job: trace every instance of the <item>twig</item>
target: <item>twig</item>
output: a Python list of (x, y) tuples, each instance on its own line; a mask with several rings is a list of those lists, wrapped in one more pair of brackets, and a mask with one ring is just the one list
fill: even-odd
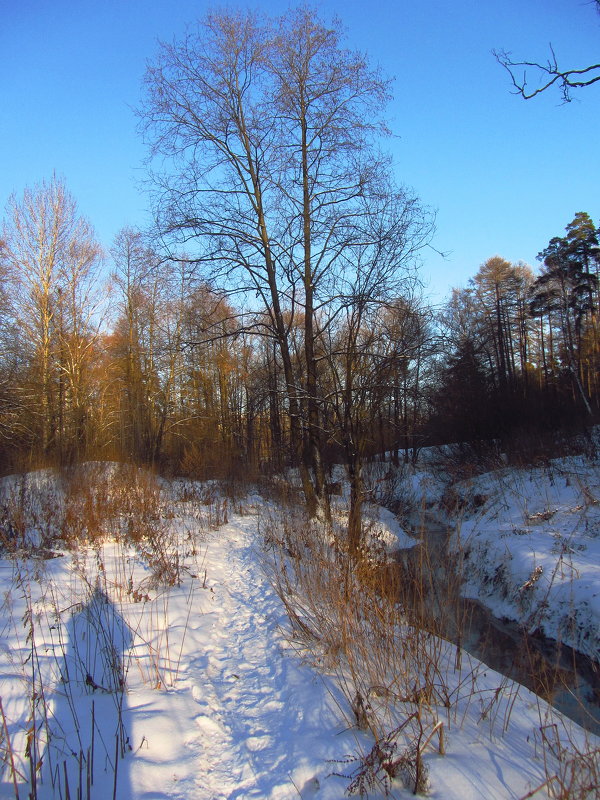
[(5, 732), (8, 753), (10, 761), (11, 773), (13, 781), (14, 791), (16, 800), (19, 800), (19, 795), (18, 786), (16, 778), (16, 769), (14, 761), (14, 755), (4, 710), (1, 697), (0, 698), (0, 712), (2, 719), (3, 728)]

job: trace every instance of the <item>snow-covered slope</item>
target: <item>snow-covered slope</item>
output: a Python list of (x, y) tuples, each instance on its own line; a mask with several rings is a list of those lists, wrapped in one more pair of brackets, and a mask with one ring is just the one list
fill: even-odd
[(478, 599), (487, 604), (496, 616), (516, 619), (531, 630), (540, 629), (546, 635), (562, 642), (596, 660), (600, 658), (600, 471), (580, 457), (552, 462), (548, 467), (524, 470), (502, 469), (453, 486), (458, 517), (450, 547), (463, 558), (464, 594)]

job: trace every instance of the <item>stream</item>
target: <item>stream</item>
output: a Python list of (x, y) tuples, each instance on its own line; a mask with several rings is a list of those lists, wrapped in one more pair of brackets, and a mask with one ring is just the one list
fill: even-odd
[(418, 610), (422, 625), (458, 645), (494, 670), (527, 687), (584, 728), (600, 736), (600, 664), (566, 646), (546, 637), (540, 633), (529, 634), (515, 622), (496, 618), (487, 607), (477, 600), (460, 597), (460, 586), (451, 560), (447, 555), (447, 542), (450, 531), (435, 520), (427, 520), (418, 528), (425, 531), (426, 541), (420, 540), (414, 547), (397, 551), (395, 569), (408, 578), (407, 584), (422, 586), (421, 595), (408, 601)]

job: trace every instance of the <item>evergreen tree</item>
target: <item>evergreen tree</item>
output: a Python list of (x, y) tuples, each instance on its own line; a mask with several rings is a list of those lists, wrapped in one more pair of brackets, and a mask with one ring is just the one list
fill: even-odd
[(548, 245), (538, 256), (544, 265), (542, 272), (533, 285), (531, 293), (530, 312), (534, 317), (547, 317), (550, 325), (554, 323), (560, 338), (560, 351), (563, 365), (571, 375), (575, 393), (583, 402), (587, 411), (591, 413), (588, 396), (585, 390), (582, 371), (581, 348), (586, 319), (592, 319), (595, 310), (598, 285), (598, 276), (589, 270), (596, 258), (594, 248), (597, 242), (596, 233), (587, 214), (579, 213), (567, 228), (567, 237), (553, 237)]

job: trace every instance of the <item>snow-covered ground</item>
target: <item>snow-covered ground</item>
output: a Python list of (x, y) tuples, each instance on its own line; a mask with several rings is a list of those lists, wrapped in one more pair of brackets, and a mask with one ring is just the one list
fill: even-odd
[[(233, 514), (212, 488), (164, 482), (161, 489), (168, 502), (155, 503), (146, 522), (160, 532), (160, 559), (145, 546), (123, 543), (123, 518), (108, 536), (90, 536), (90, 543), (63, 548), (57, 558), (33, 558), (24, 549), (0, 559), (1, 610), (0, 647), (0, 765), (0, 798), (27, 797), (31, 766), (38, 764), (36, 797), (51, 798), (70, 797), (129, 800), (230, 800), (246, 798), (338, 800), (343, 797), (351, 774), (374, 743), (352, 724), (353, 717), (333, 673), (316, 670), (297, 643), (293, 646), (284, 609), (263, 571), (262, 542), (258, 523), (259, 497), (242, 502), (244, 514)], [(533, 695), (465, 656), (460, 669), (449, 665), (445, 676), (454, 705), (437, 709), (445, 731), (445, 755), (438, 753), (434, 741), (424, 751), (432, 797), (447, 800), (521, 798), (557, 771), (551, 751), (555, 735), (583, 750), (598, 743)], [(51, 528), (66, 524), (63, 511), (54, 511), (50, 497), (61, 498), (61, 489), (46, 472), (36, 477), (35, 514), (20, 528), (12, 518), (19, 535), (51, 539)], [(82, 504), (80, 513), (96, 524), (102, 507)], [(391, 787), (394, 798), (413, 796), (397, 778)], [(453, 646), (445, 643), (447, 665), (457, 664)], [(382, 514), (380, 536), (386, 543), (391, 533)], [(529, 503), (528, 514), (536, 514), (539, 508)]]
[(600, 660), (600, 468), (580, 456), (553, 461), (543, 467), (528, 469), (500, 469), (453, 485), (451, 492), (455, 504), (453, 525), (455, 532), (450, 543), (452, 551), (462, 558), (463, 594), (483, 602), (498, 617), (516, 620), (531, 631), (540, 630), (547, 636), (564, 643), (595, 660)]

